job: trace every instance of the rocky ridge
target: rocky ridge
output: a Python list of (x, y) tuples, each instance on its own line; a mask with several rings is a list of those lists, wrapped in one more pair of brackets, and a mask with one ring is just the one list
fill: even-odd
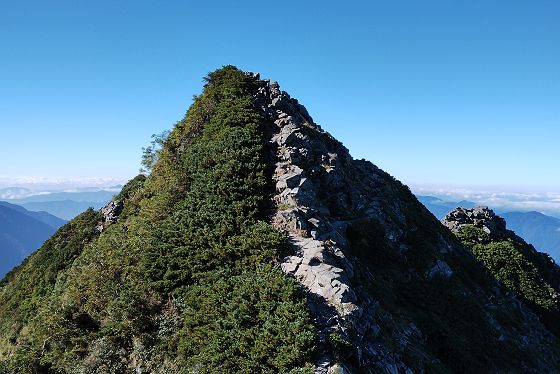
[[(273, 199), (277, 208), (271, 220), (275, 226), (288, 234), (294, 253), (282, 260), (281, 267), (287, 273), (296, 277), (310, 293), (310, 307), (315, 317), (321, 340), (324, 344), (332, 332), (348, 334), (350, 329), (362, 339), (367, 340), (366, 336), (376, 336), (381, 329), (375, 320), (376, 301), (356, 291), (350, 281), (354, 274), (356, 259), (347, 253), (349, 243), (345, 232), (353, 218), (352, 212), (365, 209), (367, 215), (380, 215), (379, 202), (367, 199), (363, 189), (383, 182), (379, 169), (369, 162), (353, 160), (346, 149), (328, 133), (315, 124), (304, 107), (280, 89), (275, 81), (264, 81), (258, 92), (256, 101), (264, 116), (270, 120), (270, 144), (275, 162), (274, 178), (276, 189)], [(370, 340), (368, 344), (363, 344), (359, 355), (363, 362), (377, 361), (377, 366), (407, 372), (408, 368), (393, 357), (386, 348)], [(317, 373), (335, 372), (339, 367), (325, 348), (317, 364)], [(336, 194), (327, 198), (320, 195), (325, 185)], [(347, 173), (349, 169), (358, 174), (354, 184), (349, 182)]]
[[(272, 174), (275, 190), (272, 199), (276, 208), (271, 218), (273, 225), (288, 234), (294, 252), (281, 261), (282, 270), (298, 279), (308, 292), (309, 307), (314, 317), (320, 340), (320, 356), (315, 367), (315, 373), (352, 372), (351, 368), (372, 373), (402, 373), (425, 372), (416, 368), (440, 362), (425, 347), (427, 336), (413, 321), (404, 322), (381, 307), (379, 302), (356, 281), (356, 271), (364, 272), (359, 260), (351, 252), (348, 230), (355, 222), (373, 220), (381, 225), (390, 250), (404, 257), (411, 250), (406, 229), (410, 224), (405, 211), (412, 208), (406, 201), (390, 198), (393, 189), (407, 189), (369, 161), (352, 159), (347, 149), (313, 121), (305, 107), (280, 89), (277, 81), (259, 80), (261, 84), (254, 99), (255, 105), (268, 122), (268, 136), (274, 170)], [(431, 264), (422, 276), (426, 279), (451, 279), (456, 274), (445, 258), (473, 258), (458, 243), (439, 235), (432, 244), (436, 250)], [(354, 347), (352, 355), (341, 359), (334, 357), (328, 347), (328, 339), (333, 333), (340, 334)], [(499, 235), (505, 228), (505, 224), (482, 208), (471, 215), (478, 222), (484, 222), (483, 228)], [(520, 346), (538, 345), (551, 339), (539, 332), (522, 336)], [(503, 329), (492, 315), (494, 306), (488, 305), (487, 319), (497, 332), (511, 340), (518, 339)], [(410, 368), (403, 357), (406, 351), (415, 351), (416, 369)], [(533, 326), (539, 323), (531, 313), (521, 307), (523, 313)], [(382, 326), (393, 326), (393, 331), (382, 331)], [(412, 209), (425, 208), (415, 201)], [(376, 275), (368, 272), (372, 282)], [(477, 297), (496, 298), (482, 294)], [(419, 230), (414, 225), (410, 230)], [(541, 332), (543, 327), (534, 327)], [(379, 337), (385, 333), (385, 340)]]

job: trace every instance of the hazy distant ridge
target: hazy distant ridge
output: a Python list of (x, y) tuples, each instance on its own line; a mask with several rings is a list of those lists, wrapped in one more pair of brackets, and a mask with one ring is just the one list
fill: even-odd
[(0, 277), (2, 277), (10, 270), (43, 244), (65, 221), (57, 217), (51, 215), (45, 212), (30, 212), (19, 206), (3, 202), (0, 202)]

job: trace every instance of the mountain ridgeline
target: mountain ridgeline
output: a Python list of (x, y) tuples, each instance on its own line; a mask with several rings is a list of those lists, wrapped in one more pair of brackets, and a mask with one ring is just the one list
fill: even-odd
[(58, 230), (53, 237), (2, 281), (0, 291), (0, 373), (373, 373), (539, 373), (560, 371), (560, 348), (557, 332), (535, 305), (549, 307), (548, 298), (541, 303), (528, 294), (522, 299), (496, 275), (416, 200), (408, 188), (369, 162), (352, 159), (343, 145), (315, 124), (305, 108), (273, 82), (228, 66), (209, 74), (203, 91), (168, 136), (148, 177), (137, 176), (101, 211), (88, 210)]
[(501, 215), (507, 222), (508, 227), (528, 242), (535, 246), (536, 249), (550, 254), (556, 261), (560, 261), (560, 219), (555, 217), (548, 216), (538, 212), (533, 211), (531, 212), (512, 212), (502, 213)]

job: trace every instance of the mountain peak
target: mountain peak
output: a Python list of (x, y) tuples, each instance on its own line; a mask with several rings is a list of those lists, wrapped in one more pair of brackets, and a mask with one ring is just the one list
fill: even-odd
[(545, 329), (533, 312), (501, 289), (497, 282), (448, 229), (441, 225), (401, 182), (366, 160), (353, 160), (347, 148), (316, 124), (302, 104), (280, 89), (278, 83), (228, 65), (208, 75), (204, 90), (166, 139), (149, 176), (131, 181), (114, 202), (98, 213), (91, 211), (71, 222), (6, 280), (0, 294), (0, 371), (5, 367), (19, 373), (40, 369), (44, 372), (139, 372), (152, 373), (219, 372), (411, 373), (416, 372), (538, 372), (560, 368), (558, 338)]

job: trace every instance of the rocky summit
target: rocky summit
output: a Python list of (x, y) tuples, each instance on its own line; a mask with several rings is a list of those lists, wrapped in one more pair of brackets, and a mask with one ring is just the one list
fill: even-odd
[(492, 210), (487, 207), (478, 207), (471, 209), (461, 207), (460, 206), (446, 215), (442, 221), (444, 225), (448, 227), (452, 231), (456, 232), (469, 225), (481, 229), (486, 233), (495, 238), (503, 238), (514, 235), (514, 233), (506, 229), (506, 221), (501, 217), (496, 215)]
[[(67, 224), (0, 284), (0, 373), (391, 373), (543, 373), (560, 371), (560, 348), (557, 331), (537, 306), (550, 306), (553, 298), (532, 297), (553, 283), (539, 283), (523, 296), (493, 270), (493, 263), (478, 253), (479, 244), (494, 246), (492, 240), (509, 241), (504, 222), (486, 209), (455, 211), (444, 226), (420, 204), (407, 187), (369, 161), (353, 159), (347, 149), (314, 121), (304, 106), (281, 89), (278, 83), (228, 65), (208, 75), (204, 89), (158, 150), (145, 159), (156, 160), (149, 175), (136, 177), (100, 213), (89, 210)], [(522, 268), (512, 279), (525, 280), (532, 269)]]

